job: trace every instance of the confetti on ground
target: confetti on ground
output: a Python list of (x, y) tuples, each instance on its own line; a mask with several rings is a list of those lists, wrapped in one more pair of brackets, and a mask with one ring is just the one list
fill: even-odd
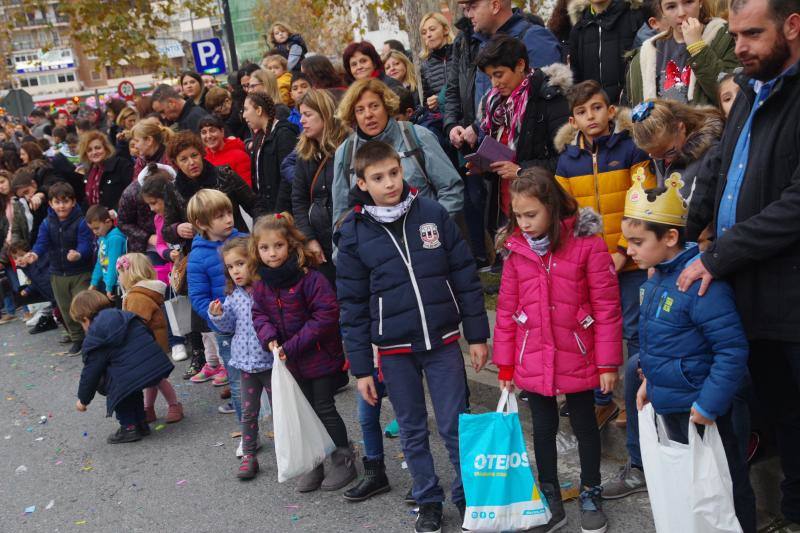
[(235, 431), (230, 433), (230, 437), (233, 438), (238, 438), (242, 436), (241, 432), (239, 431)]
[(299, 516), (295, 514), (294, 513), (291, 517), (292, 522), (293, 521), (297, 521), (299, 520)]
[(405, 470), (406, 468), (407, 470), (408, 466), (406, 462), (404, 460), (401, 464), (401, 468)]
[(60, 460), (59, 460), (55, 462), (55, 465), (60, 465), (64, 462)]
[(579, 488), (577, 487), (572, 487), (570, 488), (561, 490), (562, 497), (562, 501), (567, 502), (578, 498), (580, 493)]
[(54, 500), (50, 500), (50, 502), (46, 505), (45, 510), (49, 510), (50, 509), (54, 506), (55, 502)]
[(6, 400), (11, 401), (12, 401), (16, 398), (12, 396), (6, 396)]
[(185, 480), (180, 480), (176, 482), (176, 485), (179, 486), (185, 486), (188, 482), (188, 481), (184, 479)]
[(34, 440), (36, 441), (43, 441), (44, 439), (44, 437), (39, 437)]
[(87, 471), (85, 472), (91, 471), (93, 470), (93, 466), (85, 466), (80, 469), (83, 471)]
[(39, 424), (46, 424), (48, 419), (47, 420), (47, 416), (44, 416), (44, 415), (40, 417)]
[(220, 442), (217, 442), (211, 445), (213, 447), (219, 447), (224, 446), (224, 443)]
[(76, 525), (86, 525), (87, 521), (85, 520), (78, 520), (73, 523)]
[(291, 505), (286, 505), (285, 507), (288, 509), (299, 510), (300, 508), (300, 506), (295, 504)]
[(36, 506), (34, 505), (32, 506), (26, 507), (24, 511), (25, 513), (26, 514), (31, 514), (35, 512), (36, 508)]
[(158, 424), (155, 428), (156, 431), (158, 431), (162, 430), (167, 426), (164, 424)]
[(15, 470), (15, 474), (20, 474), (28, 471), (27, 467), (25, 465), (21, 465)]
[(88, 432), (83, 431), (85, 432), (83, 432), (83, 437), (88, 437)]
[(6, 435), (4, 438), (4, 440), (9, 440), (11, 439), (11, 435)]

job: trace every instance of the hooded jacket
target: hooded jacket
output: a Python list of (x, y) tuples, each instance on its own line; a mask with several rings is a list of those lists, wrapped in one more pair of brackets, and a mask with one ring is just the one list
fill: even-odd
[(89, 405), (94, 397), (101, 380), (105, 376), (107, 416), (110, 416), (119, 402), (131, 394), (156, 385), (170, 374), (174, 367), (143, 322), (134, 313), (113, 309), (103, 309), (92, 321), (83, 344), (83, 365), (78, 390), (78, 399), (85, 405)]
[[(206, 317), (209, 305), (213, 300), (218, 299), (224, 301), (226, 284), (225, 269), (220, 250), (225, 241), (209, 241), (199, 234), (194, 237), (192, 244), (192, 249), (188, 257), (187, 266), (187, 274), (188, 294), (193, 310), (201, 317)], [(234, 228), (226, 240), (239, 236), (247, 236)]]
[[(32, 249), (37, 256), (48, 254), (49, 258), (51, 275), (62, 276), (70, 276), (93, 271), (93, 252), (94, 236), (84, 219), (81, 209), (76, 205), (64, 221), (60, 220), (53, 209), (49, 208), (47, 217), (40, 226), (37, 240)], [(75, 250), (81, 255), (77, 261), (68, 261), (67, 256), (70, 250)]]
[(647, 176), (644, 187), (651, 188), (657, 185), (650, 167), (650, 157), (636, 146), (630, 135), (631, 122), (629, 109), (618, 109), (612, 135), (597, 138), (592, 146), (588, 146), (582, 133), (569, 123), (560, 128), (555, 141), (556, 149), (561, 153), (556, 170), (556, 179), (567, 192), (576, 199), (581, 207), (590, 207), (602, 217), (602, 234), (611, 253), (618, 252), (625, 254), (627, 243), (622, 235), (621, 226), (627, 192), (631, 188), (633, 175), (640, 168), (644, 169)]
[[(412, 132), (416, 137), (415, 141), (423, 153), (425, 173), (420, 169), (417, 158), (413, 155), (406, 155), (409, 149), (404, 140), (400, 123), (390, 118), (384, 131), (369, 140), (382, 141), (394, 147), (401, 156), (404, 179), (410, 186), (418, 190), (420, 195), (437, 201), (452, 215), (460, 213), (463, 207), (463, 181), (438, 142), (436, 136), (424, 127), (411, 124)], [(351, 172), (353, 161), (345, 161), (346, 153), (350, 152), (353, 160), (360, 144), (367, 142), (357, 130), (349, 136), (336, 151), (334, 163), (334, 177), (332, 194), (333, 210), (333, 220), (337, 221), (348, 210), (348, 193), (355, 184), (355, 175)]]
[(470, 344), (485, 342), (489, 337), (489, 329), (481, 285), (472, 254), (447, 210), (436, 201), (420, 196), (406, 184), (402, 199), (413, 193), (415, 197), (406, 213), (394, 224), (397, 235), (387, 225), (378, 222), (362, 208), (374, 203), (369, 195), (353, 188), (354, 206), (334, 235), (334, 241), (338, 248), (337, 269), (337, 293), (341, 307), (341, 323), (346, 353), (353, 375), (357, 377), (372, 375), (374, 366), (372, 344), (377, 345), (379, 356), (392, 356), (429, 351), (457, 341), (460, 337), (459, 324), (463, 325), (464, 335)]
[[(735, 44), (728, 30), (727, 22), (723, 19), (713, 17), (705, 27), (701, 38), (707, 45), (695, 55), (690, 58), (687, 64), (691, 67), (691, 73), (688, 91), (688, 102), (694, 105), (709, 104), (718, 105), (717, 86), (717, 78), (721, 72), (731, 72), (740, 65), (735, 53)], [(635, 52), (630, 64), (626, 85), (629, 105), (634, 106), (644, 101), (658, 98), (657, 47), (656, 40), (670, 38), (668, 32), (662, 32), (643, 43), (640, 49)]]
[(168, 338), (168, 322), (161, 308), (164, 302), (167, 285), (161, 281), (155, 280), (142, 280), (134, 285), (124, 296), (122, 308), (138, 316), (152, 333), (157, 343), (165, 353), (170, 353)]
[(253, 297), (252, 318), (254, 327), (262, 348), (267, 350), (270, 341), (277, 340), (286, 354), (288, 367), (297, 380), (309, 380), (331, 375), (342, 371), (344, 360), (339, 323), (339, 307), (333, 287), (318, 270), (310, 268), (294, 286), (287, 288), (269, 287), (263, 279), (253, 285)]
[(577, 216), (561, 221), (562, 241), (558, 249), (540, 258), (519, 231), (508, 238), (503, 246), (510, 253), (505, 261), (497, 305), (496, 323), (493, 341), (493, 361), (501, 370), (500, 379), (512, 379), (522, 389), (546, 396), (587, 391), (599, 387), (599, 373), (615, 372), (622, 363), (622, 315), (617, 277), (606, 244), (596, 233), (600, 228), (600, 217), (591, 209), (582, 209)]
[(684, 293), (676, 288), (678, 277), (685, 267), (698, 258), (699, 248), (691, 242), (681, 254), (669, 261), (656, 266), (654, 275), (644, 283), (640, 290), (641, 301), (639, 322), (640, 364), (647, 381), (648, 397), (658, 414), (688, 412), (693, 406), (708, 418), (713, 419), (727, 412), (747, 370), (748, 344), (736, 307), (732, 288), (724, 281), (713, 281), (704, 297), (697, 296), (701, 281), (697, 281)]
[(216, 151), (206, 148), (205, 155), (205, 159), (213, 165), (217, 167), (227, 165), (247, 183), (247, 185), (252, 187), (251, 172), (251, 164), (250, 157), (242, 140), (236, 137), (226, 137), (220, 150)]
[(273, 364), (273, 355), (269, 350), (262, 347), (253, 324), (253, 297), (247, 290), (241, 287), (236, 287), (232, 293), (227, 296), (222, 306), (224, 313), (220, 316), (214, 316), (207, 312), (207, 319), (218, 330), (224, 334), (232, 334), (231, 347), (231, 357), (229, 364), (233, 367), (245, 372), (256, 373), (263, 372), (271, 368)]
[(91, 281), (91, 285), (98, 288), (101, 281), (104, 283), (105, 292), (115, 292), (117, 285), (117, 277), (116, 262), (118, 258), (126, 253), (126, 245), (127, 241), (125, 235), (116, 227), (112, 227), (110, 231), (105, 235), (97, 238), (97, 257), (93, 271)]
[(251, 150), (251, 172), (253, 189), (260, 198), (265, 213), (281, 212), (291, 208), (287, 205), (280, 205), (279, 198), (290, 198), (290, 192), (282, 190), (286, 189), (290, 190), (290, 184), (281, 178), (280, 166), (283, 161), (294, 149), (298, 139), (299, 127), (285, 120), (277, 120), (272, 129), (267, 133), (260, 131), (254, 137)]
[(625, 84), (626, 61), (624, 55), (634, 48), (633, 43), (636, 35), (645, 18), (640, 8), (640, 0), (613, 0), (602, 13), (594, 14), (589, 0), (572, 0), (568, 6), (568, 12), (573, 26), (569, 36), (570, 62), (575, 78), (576, 83), (591, 79), (599, 81), (607, 93), (612, 103), (619, 103)]

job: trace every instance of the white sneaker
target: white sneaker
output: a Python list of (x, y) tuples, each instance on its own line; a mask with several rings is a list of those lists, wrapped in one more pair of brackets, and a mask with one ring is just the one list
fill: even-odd
[(27, 327), (32, 327), (36, 325), (41, 317), (43, 313), (43, 309), (38, 309), (33, 315), (31, 319), (25, 322), (25, 323)]
[(173, 361), (177, 362), (185, 360), (188, 358), (188, 355), (184, 344), (179, 344), (172, 347), (171, 352), (171, 356)]
[[(240, 441), (236, 451), (236, 456), (240, 458), (243, 456), (243, 438), (240, 438)], [(256, 450), (260, 449), (261, 448), (261, 444), (260, 439), (261, 438), (257, 437), (256, 446)]]

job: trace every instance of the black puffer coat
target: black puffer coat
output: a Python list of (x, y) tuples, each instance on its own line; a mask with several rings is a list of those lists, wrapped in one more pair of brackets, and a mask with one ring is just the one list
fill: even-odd
[(448, 44), (436, 50), (432, 51), (428, 57), (424, 59), (420, 65), (424, 98), (427, 100), (430, 96), (438, 95), (447, 82), (447, 66), (452, 57), (452, 45)]
[(474, 101), (476, 68), (474, 62), (479, 52), (480, 42), (472, 38), (473, 30), (472, 24), (468, 18), (462, 17), (455, 25), (459, 32), (452, 46), (452, 57), (447, 66), (447, 77), (445, 97), (444, 122), (444, 132), (446, 138), (451, 130), (455, 126), (468, 126), (474, 124), (476, 117), (476, 111)]
[(287, 205), (282, 205), (278, 198), (290, 198), (290, 194), (281, 193), (281, 188), (289, 188), (290, 184), (281, 178), (280, 165), (296, 146), (299, 130), (297, 126), (285, 120), (279, 120), (274, 128), (267, 134), (260, 131), (255, 136), (252, 144), (251, 163), (251, 173), (253, 188), (259, 197), (265, 213), (280, 212), (291, 207)]
[(315, 158), (307, 160), (298, 157), (295, 168), (295, 177), (292, 183), (292, 210), (296, 226), (310, 240), (317, 240), (321, 246), (326, 260), (330, 268), (324, 268), (322, 264), (319, 269), (327, 278), (330, 273), (336, 274), (332, 269), (332, 229), (333, 225), (332, 214), (332, 201), (331, 192), (334, 176), (334, 158), (330, 157), (326, 160), (324, 168), (314, 181), (315, 175), (323, 162)]

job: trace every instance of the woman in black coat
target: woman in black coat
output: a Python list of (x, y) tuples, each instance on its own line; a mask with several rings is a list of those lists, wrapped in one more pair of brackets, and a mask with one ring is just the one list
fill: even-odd
[(82, 171), (84, 175), (84, 198), (82, 207), (86, 209), (93, 205), (101, 205), (109, 209), (117, 210), (120, 198), (126, 187), (131, 183), (133, 176), (133, 164), (130, 158), (118, 156), (110, 142), (108, 136), (97, 130), (90, 130), (82, 135), (78, 152), (83, 166)]
[(349, 133), (348, 129), (335, 115), (336, 106), (332, 97), (327, 91), (312, 89), (301, 98), (298, 105), (301, 116), (301, 123), (304, 129), (297, 146), (297, 160), (294, 180), (292, 184), (292, 210), (296, 225), (307, 238), (309, 250), (317, 256), (320, 264), (319, 270), (335, 285), (335, 269), (332, 259), (332, 204), (331, 191), (334, 175), (334, 155), (337, 147), (342, 143)]
[(420, 32), (422, 39), (423, 49), (420, 55), (421, 61), (420, 65), (425, 109), (433, 113), (441, 114), (444, 98), (443, 90), (446, 84), (447, 65), (452, 56), (452, 45), (454, 38), (454, 32), (447, 20), (439, 13), (427, 13), (422, 19), (420, 26)]

